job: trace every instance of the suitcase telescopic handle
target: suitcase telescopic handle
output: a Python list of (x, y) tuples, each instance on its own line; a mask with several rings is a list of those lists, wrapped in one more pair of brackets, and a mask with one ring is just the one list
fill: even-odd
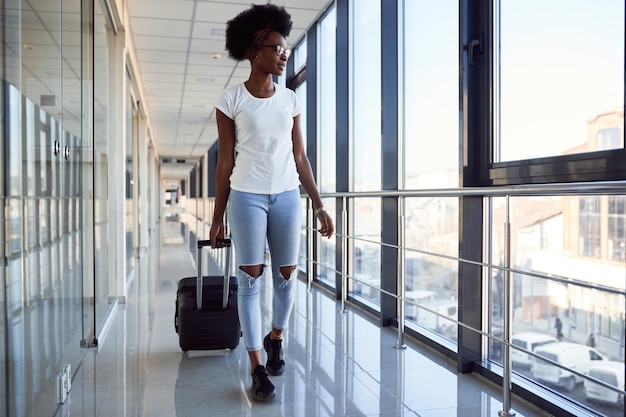
[[(224, 272), (224, 281), (222, 307), (224, 309), (228, 308), (230, 279), (230, 265), (231, 243), (231, 239), (218, 239), (217, 242), (216, 248), (220, 248), (224, 247), (227, 248)], [(196, 301), (198, 310), (202, 309), (203, 284), (202, 267), (202, 262), (201, 249), (207, 246), (211, 246), (210, 240), (197, 240), (197, 288)]]
[[(218, 248), (225, 247), (230, 247), (231, 245), (231, 240), (229, 239), (217, 239), (217, 243), (216, 247)], [(207, 246), (211, 246), (211, 241), (209, 240), (198, 240), (197, 243), (197, 248), (200, 249)]]

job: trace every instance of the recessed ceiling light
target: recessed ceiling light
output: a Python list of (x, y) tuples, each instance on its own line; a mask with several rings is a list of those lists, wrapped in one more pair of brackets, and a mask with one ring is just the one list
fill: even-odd
[(221, 28), (213, 28), (211, 31), (211, 35), (214, 36), (225, 36), (225, 29)]

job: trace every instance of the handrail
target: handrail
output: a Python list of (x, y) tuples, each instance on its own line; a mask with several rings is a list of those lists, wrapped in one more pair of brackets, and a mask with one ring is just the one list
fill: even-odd
[[(625, 290), (587, 282), (569, 278), (552, 275), (543, 274), (536, 272), (528, 271), (477, 261), (470, 260), (459, 257), (432, 252), (413, 248), (403, 247), (387, 243), (351, 236), (347, 236), (348, 240), (358, 241), (375, 244), (386, 247), (408, 251), (459, 262), (485, 267), (490, 267), (501, 271), (515, 273), (524, 276), (538, 278), (561, 283), (579, 286), (584, 288), (597, 290), (613, 294), (626, 296), (626, 288)], [(336, 237), (342, 237), (342, 233), (336, 233)], [(341, 273), (341, 271), (336, 272)]]
[(539, 196), (605, 194), (626, 194), (626, 181), (599, 181), (597, 182), (561, 183), (549, 184), (531, 184), (508, 186), (449, 188), (440, 188), (413, 190), (390, 190), (370, 191), (326, 192), (319, 194), (323, 198), (340, 198), (347, 197), (351, 198), (382, 197), (453, 197), (476, 196), (501, 197), (512, 196)]

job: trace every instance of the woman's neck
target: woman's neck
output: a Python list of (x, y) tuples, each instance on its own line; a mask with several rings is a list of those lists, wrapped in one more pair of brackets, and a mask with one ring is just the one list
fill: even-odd
[(267, 97), (272, 96), (275, 90), (275, 87), (271, 75), (267, 75), (269, 76), (255, 77), (252, 73), (249, 78), (245, 83), (245, 85), (249, 92), (258, 97)]

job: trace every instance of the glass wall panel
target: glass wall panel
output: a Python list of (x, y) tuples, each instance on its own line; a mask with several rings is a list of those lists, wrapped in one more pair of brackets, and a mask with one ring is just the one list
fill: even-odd
[(418, 325), (453, 340), (457, 339), (456, 324), (451, 321), (458, 319), (458, 260), (458, 222), (459, 210), (457, 198), (441, 198), (405, 198), (405, 277), (406, 315), (409, 326)]
[(116, 295), (116, 275), (107, 273), (111, 267), (109, 263), (109, 222), (108, 201), (109, 139), (111, 135), (109, 131), (110, 106), (109, 101), (110, 90), (109, 79), (110, 55), (113, 51), (114, 37), (108, 18), (102, 8), (101, 2), (95, 2), (94, 43), (94, 171), (94, 240), (95, 288), (96, 328), (101, 329), (100, 323), (106, 318), (106, 313), (110, 307), (111, 297)]
[[(603, 361), (620, 361), (622, 374), (625, 368), (624, 360), (626, 268), (622, 259), (612, 259), (614, 253), (608, 244), (610, 235), (617, 241), (625, 239), (624, 230), (609, 229), (609, 219), (613, 216), (624, 216), (623, 210), (618, 213), (619, 206), (611, 203), (625, 196), (571, 196), (521, 197), (512, 198), (510, 202), (511, 246), (511, 266), (516, 272), (512, 273), (513, 301), (513, 344), (559, 362), (568, 367), (587, 373), (598, 355)], [(536, 359), (515, 348), (512, 352), (513, 370), (574, 400), (586, 403), (589, 383), (582, 378), (558, 369), (555, 365)], [(493, 230), (492, 257), (496, 262), (503, 258), (504, 223), (506, 214), (506, 202), (504, 198), (495, 198), (493, 204), (492, 218)], [(503, 301), (503, 273), (495, 273), (491, 279), (491, 310), (500, 311)], [(598, 216), (599, 229), (582, 227), (581, 218), (589, 215), (587, 201), (593, 201), (594, 216)], [(562, 353), (570, 350), (585, 353), (574, 363), (570, 361), (561, 362)], [(623, 410), (600, 407), (609, 416), (623, 416)], [(581, 241), (596, 243), (586, 245), (590, 250), (581, 253)], [(547, 341), (562, 343), (548, 348)]]
[[(497, 99), (499, 137), (495, 146), (495, 162), (572, 154), (624, 147), (624, 132), (608, 131), (593, 137), (588, 137), (588, 124), (597, 118), (621, 112), (623, 118), (624, 96), (625, 5), (623, 0), (609, 0), (597, 2), (560, 0), (548, 2), (537, 0), (521, 2), (500, 0), (495, 2), (499, 10), (497, 57), (495, 71), (499, 85)], [(533, 22), (530, 32), (528, 23)]]
[(356, 198), (350, 211), (354, 220), (353, 227), (353, 238), (351, 242), (354, 259), (354, 267), (353, 278), (348, 282), (349, 294), (375, 308), (380, 307), (381, 269), (381, 209), (382, 203), (380, 198)]
[(307, 43), (306, 38), (298, 44), (295, 48), (293, 52), (294, 72), (297, 73), (306, 65), (307, 57)]
[(352, 132), (353, 166), (354, 168), (352, 190), (357, 191), (377, 191), (381, 189), (381, 50), (381, 2), (377, 0), (352, 0), (351, 5), (351, 24), (352, 34), (350, 44), (353, 49), (350, 65), (352, 112), (351, 128)]
[(409, 189), (459, 187), (458, 167), (459, 163), (459, 68), (458, 64), (459, 48), (459, 2), (451, 0), (432, 2), (405, 0), (403, 6), (401, 44), (402, 76), (400, 93), (403, 107), (404, 171), (402, 188)]
[[(321, 19), (319, 26), (319, 64), (318, 118), (319, 145), (318, 160), (318, 184), (321, 192), (336, 192), (336, 31), (336, 11), (334, 7)], [(318, 269), (318, 279), (331, 286), (335, 286), (335, 235), (329, 240), (323, 239), (320, 246), (319, 261), (323, 267)], [(330, 213), (335, 213), (336, 205), (332, 200), (328, 199), (323, 203)]]
[(302, 212), (300, 235), (299, 251), (298, 268), (300, 272), (306, 274), (308, 267), (308, 262), (307, 264), (308, 256), (308, 234), (307, 225), (308, 217), (307, 208), (308, 198), (302, 198), (301, 201), (301, 214)]
[(321, 192), (336, 192), (336, 186), (336, 108), (336, 13), (333, 7), (320, 22), (319, 51), (319, 90), (318, 94), (319, 106), (319, 159), (318, 168), (319, 185)]
[[(359, 1), (350, 2), (350, 46), (352, 50), (350, 62), (351, 96), (351, 145), (353, 161), (353, 169), (351, 189), (355, 191), (376, 191), (381, 189), (381, 6), (381, 2), (376, 0)], [(350, 213), (350, 229), (353, 233), (354, 239), (350, 240), (351, 251), (354, 255), (354, 270), (348, 287), (351, 295), (375, 308), (380, 306), (381, 268), (381, 200), (376, 198), (359, 198), (352, 202)]]
[[(459, 186), (459, 95), (458, 91), (459, 21), (459, 3), (452, 0), (432, 2), (406, 0), (402, 3), (400, 45), (401, 70), (400, 91), (402, 113), (403, 153), (403, 170), (400, 187), (406, 189), (453, 188)], [(456, 340), (456, 325), (446, 318), (457, 320), (458, 298), (458, 262), (454, 260), (458, 255), (459, 206), (456, 198), (421, 197), (404, 199), (405, 229), (405, 285), (407, 326), (415, 328), (416, 324), (446, 338)]]
[[(134, 195), (135, 191), (134, 176), (134, 155), (137, 126), (137, 111), (134, 102), (133, 97), (129, 94), (126, 101), (126, 127), (125, 125), (126, 133), (125, 138), (126, 148), (125, 152), (126, 156), (126, 177), (125, 200), (125, 208), (126, 218), (125, 222), (126, 230), (126, 273), (129, 274), (133, 267), (134, 251), (134, 236), (135, 230), (134, 207)], [(127, 77), (127, 84), (130, 85), (130, 79)]]
[(306, 92), (307, 84), (306, 80), (295, 88), (295, 91), (301, 106), (300, 123), (302, 135), (303, 143), (306, 150), (307, 143), (307, 94)]
[(81, 179), (83, 115), (82, 101), (81, 0), (60, 0), (29, 2), (15, 0), (1, 3), (3, 73), (2, 116), (3, 130), (1, 176), (4, 196), (8, 197), (2, 220), (3, 252), (10, 257), (2, 271), (2, 318), (11, 317), (10, 323), (0, 322), (2, 333), (0, 351), (3, 380), (1, 386), (2, 415), (15, 416), (41, 414), (53, 415), (57, 407), (53, 389), (55, 376), (68, 364), (76, 368), (81, 358), (80, 343), (84, 338), (83, 317), (89, 317), (90, 312), (83, 310), (82, 264), (83, 226), (81, 219), (83, 200)]

